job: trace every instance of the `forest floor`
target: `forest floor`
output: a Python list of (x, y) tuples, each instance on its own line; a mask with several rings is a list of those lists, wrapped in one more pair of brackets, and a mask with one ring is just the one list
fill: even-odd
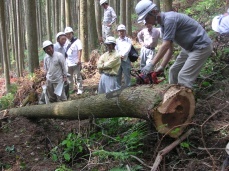
[[(186, 139), (184, 144), (176, 147), (165, 156), (160, 166), (163, 170), (168, 171), (172, 170), (197, 171), (220, 170), (227, 155), (225, 151), (225, 147), (229, 140), (229, 79), (215, 83), (211, 90), (206, 90), (196, 91), (196, 110), (192, 122), (186, 129), (194, 128), (192, 134)], [(80, 121), (49, 119), (44, 119), (32, 120), (22, 117), (10, 118), (1, 121), (0, 130), (0, 169), (3, 171), (18, 171), (22, 170), (29, 171), (52, 171), (60, 167), (60, 162), (55, 162), (51, 159), (50, 150), (56, 146), (65, 139), (68, 134), (73, 131), (79, 131), (86, 133), (90, 132), (91, 124), (88, 120)], [(140, 165), (141, 169), (134, 170), (151, 170), (146, 166), (152, 166), (155, 160), (157, 153), (164, 148), (172, 143), (174, 139), (162, 135), (158, 135), (155, 130), (151, 128), (148, 132), (150, 136), (146, 136), (142, 149), (143, 153), (137, 157), (142, 160), (142, 163), (135, 159), (129, 159), (122, 163), (124, 165), (132, 166)], [(121, 163), (110, 159), (104, 163), (88, 160), (80, 161), (73, 164), (67, 163), (63, 163), (69, 166), (70, 170), (111, 170)], [(74, 93), (69, 97), (72, 99), (82, 98), (87, 96), (96, 94), (97, 85), (99, 78), (99, 74), (95, 74), (92, 78), (84, 80), (85, 92), (82, 96), (78, 96)], [(131, 125), (140, 121), (137, 119), (133, 119)]]

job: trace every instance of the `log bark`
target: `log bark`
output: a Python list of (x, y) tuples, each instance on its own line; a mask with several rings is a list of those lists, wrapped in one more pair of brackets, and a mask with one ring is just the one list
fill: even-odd
[(175, 85), (154, 85), (152, 86), (148, 85), (146, 86), (142, 86), (132, 87), (124, 89), (118, 97), (107, 99), (105, 94), (98, 95), (71, 101), (41, 105), (29, 106), (9, 109), (7, 113), (10, 116), (24, 116), (30, 118), (47, 118), (70, 119), (76, 119), (80, 120), (87, 119), (91, 117), (100, 118), (125, 117), (131, 117), (144, 119), (148, 121), (153, 121), (154, 124), (159, 133), (166, 134), (172, 137), (176, 138), (181, 135), (184, 129), (188, 124), (194, 114), (195, 106), (195, 101), (192, 90)]

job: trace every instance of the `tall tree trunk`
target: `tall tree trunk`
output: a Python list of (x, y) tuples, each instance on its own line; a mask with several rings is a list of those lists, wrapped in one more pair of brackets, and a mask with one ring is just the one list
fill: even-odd
[[(13, 19), (13, 23), (12, 23), (13, 25), (14, 35), (18, 35), (18, 29), (17, 22), (16, 17), (17, 19), (16, 12), (16, 5), (15, 0), (11, 0), (10, 2), (13, 10), (12, 11)], [(18, 37), (17, 36), (13, 36), (14, 38), (14, 42), (13, 46), (15, 53), (15, 61), (17, 74), (18, 76), (20, 75), (19, 70), (19, 63), (18, 58), (19, 58), (17, 46), (17, 41)]]
[(39, 0), (37, 0), (37, 11), (38, 25), (37, 23), (38, 28), (37, 26), (38, 32), (38, 45), (41, 45), (42, 43), (43, 36), (41, 35), (43, 35), (42, 28), (42, 14), (41, 16), (42, 12), (42, 8), (41, 5), (42, 7), (42, 2)]
[(27, 41), (28, 49), (28, 58), (29, 72), (32, 73), (33, 73), (35, 68), (36, 70), (39, 66), (38, 50), (37, 39), (37, 28), (36, 23), (37, 25), (36, 16), (36, 10), (33, 9), (36, 9), (36, 1), (34, 0), (26, 0), (26, 11), (25, 9), (26, 14), (25, 14), (28, 25), (27, 23), (26, 27), (27, 33), (27, 37), (28, 43)]
[(0, 0), (0, 27), (1, 31), (0, 32), (2, 40), (1, 39), (2, 45), (3, 57), (4, 73), (5, 82), (6, 92), (8, 93), (10, 90), (10, 83), (9, 70), (8, 61), (7, 63), (9, 56), (9, 54), (7, 52), (7, 39), (6, 34), (7, 36), (6, 27), (5, 22), (6, 24), (5, 17), (6, 17), (5, 14), (5, 4), (4, 0)]
[(88, 31), (89, 37), (88, 39), (89, 53), (96, 48), (97, 43), (98, 45), (97, 33), (96, 28), (95, 13), (94, 0), (87, 0), (87, 4), (88, 9), (87, 12), (88, 21), (86, 22), (91, 23), (89, 24), (95, 27), (88, 27)]
[(65, 27), (65, 0), (61, 0), (61, 7), (60, 14), (61, 14), (60, 19), (61, 21), (60, 20), (61, 26), (61, 30), (63, 31)]
[(95, 13), (96, 27), (98, 38), (100, 40), (102, 40), (102, 27), (101, 22), (102, 24), (101, 17), (102, 17), (101, 12), (101, 8), (99, 2), (99, 0), (94, 0), (95, 8)]
[(17, 40), (17, 44), (18, 58), (19, 74), (18, 76), (21, 77), (23, 72), (23, 65), (24, 53), (22, 48), (21, 50), (22, 36), (22, 30), (21, 17), (20, 13), (21, 14), (22, 5), (21, 4), (19, 1), (20, 0), (16, 0), (16, 5), (17, 21), (18, 31), (17, 38), (18, 36)]
[(50, 1), (48, 0), (46, 0), (46, 24), (47, 34), (48, 40), (52, 41), (52, 37), (51, 24), (51, 20), (52, 22), (51, 18), (50, 5)]
[(175, 86), (167, 85), (158, 85), (149, 87), (148, 85), (146, 86), (130, 87), (123, 90), (118, 97), (107, 99), (105, 94), (93, 96), (86, 98), (70, 101), (45, 105), (36, 105), (34, 106), (9, 109), (8, 114), (11, 116), (23, 116), (31, 118), (48, 118), (71, 119), (87, 119), (91, 117), (100, 118), (125, 117), (131, 117), (144, 119), (153, 122), (153, 124), (160, 133), (167, 134), (175, 138), (179, 136), (190, 121), (192, 116), (194, 115), (195, 105), (195, 100), (191, 90), (174, 85)]
[(120, 11), (120, 0), (115, 0), (114, 5), (114, 9), (115, 11), (117, 16), (116, 20), (116, 24), (119, 25), (119, 21)]
[(126, 25), (126, 0), (120, 0), (120, 24), (122, 24)]
[(126, 0), (126, 26), (127, 30), (126, 28), (127, 32), (127, 35), (131, 37), (132, 35), (132, 25), (131, 22), (132, 24), (131, 17), (131, 11), (133, 11), (129, 9), (132, 9), (132, 0)]
[(157, 6), (160, 11), (160, 0), (153, 0), (153, 1)]
[(87, 17), (84, 16), (87, 16), (87, 1), (83, 0), (80, 0), (80, 28), (79, 26), (80, 30), (80, 36), (79, 36), (82, 43), (83, 48), (82, 53), (82, 61), (85, 62), (89, 61), (88, 44), (88, 26)]
[(68, 26), (72, 27), (71, 22), (71, 20), (70, 15), (71, 17), (70, 12), (70, 0), (65, 0), (65, 23), (66, 21), (65, 25)]

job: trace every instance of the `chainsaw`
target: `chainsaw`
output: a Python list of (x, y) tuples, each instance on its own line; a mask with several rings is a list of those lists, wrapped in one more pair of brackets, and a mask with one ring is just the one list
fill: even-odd
[[(136, 83), (137, 85), (148, 84), (158, 84), (163, 81), (165, 80), (165, 76), (163, 71), (158, 71), (160, 72), (153, 71), (145, 75), (146, 74), (141, 73), (141, 70), (131, 70), (131, 75), (136, 78)], [(110, 99), (108, 98), (118, 97), (124, 89), (128, 87), (129, 86), (122, 86), (120, 89), (116, 90), (115, 90), (111, 92), (106, 93), (106, 98), (107, 98)], [(158, 77), (163, 77), (162, 79), (158, 79)]]

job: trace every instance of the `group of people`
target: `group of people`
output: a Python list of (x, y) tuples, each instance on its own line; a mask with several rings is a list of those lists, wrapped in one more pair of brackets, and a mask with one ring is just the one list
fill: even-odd
[[(202, 67), (212, 51), (212, 42), (203, 27), (196, 21), (186, 15), (172, 11), (168, 12), (160, 12), (156, 5), (151, 0), (142, 0), (136, 5), (135, 10), (138, 16), (138, 23), (143, 22), (146, 27), (139, 32), (137, 36), (140, 43), (142, 45), (140, 57), (141, 58), (140, 67), (142, 73), (147, 74), (154, 70), (159, 71), (163, 71), (169, 61), (172, 57), (173, 51), (173, 44), (176, 43), (182, 48), (174, 63), (169, 70), (169, 84), (177, 84), (191, 89)], [(106, 93), (113, 91), (122, 87), (122, 75), (124, 75), (124, 86), (130, 86), (131, 82), (131, 74), (130, 76), (131, 64), (128, 55), (132, 45), (131, 39), (126, 36), (126, 28), (122, 23), (117, 27), (118, 35), (117, 40), (113, 35), (112, 26), (117, 17), (112, 7), (111, 8), (106, 0), (100, 0), (100, 4), (104, 9), (104, 15), (102, 25), (103, 40), (105, 45), (107, 46), (107, 51), (99, 58), (97, 66), (101, 76), (99, 84), (98, 93)], [(82, 94), (82, 78), (80, 74), (82, 45), (79, 39), (74, 38), (73, 30), (69, 27), (66, 27), (65, 31), (57, 34), (57, 42), (54, 46), (51, 42), (43, 44), (43, 48), (47, 55), (44, 61), (47, 80), (51, 80), (50, 91), (53, 91), (60, 81), (65, 81), (67, 74), (67, 70), (70, 75), (71, 84), (70, 89), (73, 87), (73, 77), (75, 78), (78, 88), (78, 94)], [(162, 39), (162, 43), (157, 53), (155, 53), (155, 47), (157, 46), (160, 36)], [(64, 95), (57, 98), (57, 100), (63, 101), (66, 99)], [(162, 61), (159, 66), (155, 69), (156, 64), (162, 59)], [(154, 27), (158, 24), (161, 26), (160, 30)], [(54, 66), (57, 69), (54, 71)]]
[(77, 84), (77, 94), (79, 95), (83, 93), (82, 78), (80, 73), (81, 67), (81, 62), (82, 46), (81, 42), (78, 38), (74, 37), (74, 33), (72, 27), (66, 27), (64, 32), (59, 32), (56, 36), (56, 42), (54, 45), (51, 41), (47, 40), (43, 42), (43, 50), (45, 51), (46, 55), (44, 59), (44, 68), (46, 79), (47, 92), (50, 102), (54, 102), (65, 101), (67, 100), (67, 95), (63, 86), (61, 95), (55, 94), (55, 90), (59, 84), (63, 83), (67, 83), (67, 77), (69, 77), (69, 89), (73, 92), (75, 83)]

